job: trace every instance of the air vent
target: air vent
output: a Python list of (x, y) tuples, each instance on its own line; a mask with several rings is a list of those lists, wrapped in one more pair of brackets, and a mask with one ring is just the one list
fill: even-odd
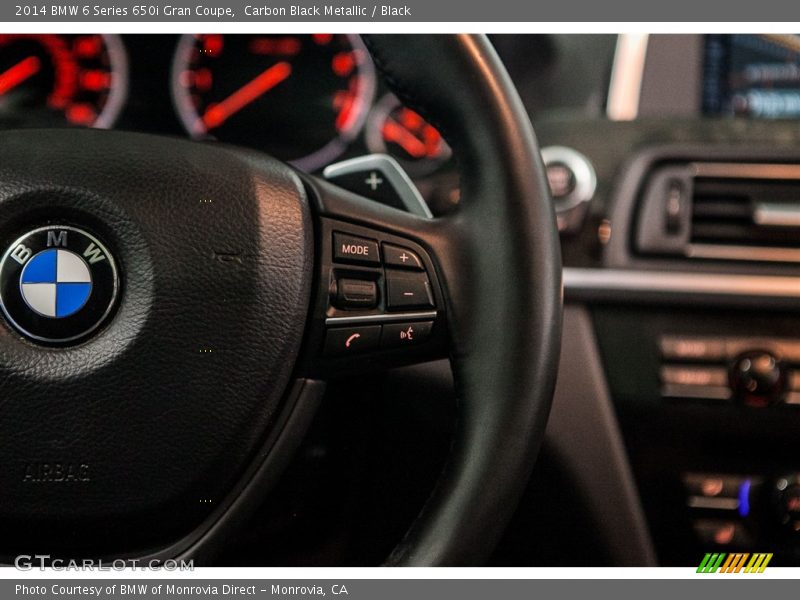
[(642, 198), (636, 242), (637, 251), (647, 254), (680, 255), (691, 258), (779, 262), (800, 262), (800, 165), (740, 163), (695, 163), (662, 165), (652, 172)]

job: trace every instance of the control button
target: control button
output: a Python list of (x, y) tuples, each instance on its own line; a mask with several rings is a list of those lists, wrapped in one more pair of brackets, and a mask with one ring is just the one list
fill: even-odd
[(694, 530), (699, 540), (703, 546), (731, 546), (739, 548), (745, 548), (751, 546), (751, 539), (741, 524), (733, 521), (723, 520), (700, 519), (694, 522)]
[(429, 280), (425, 274), (417, 273), (402, 273), (387, 271), (386, 275), (387, 287), (387, 303), (389, 308), (434, 307)]
[(564, 198), (574, 191), (576, 183), (574, 172), (567, 165), (560, 162), (554, 162), (546, 165), (546, 173), (552, 196), (557, 200)]
[(377, 285), (374, 281), (346, 278), (340, 278), (334, 282), (334, 303), (338, 308), (345, 309), (367, 309), (375, 307), (378, 301)]
[(773, 496), (778, 517), (781, 524), (792, 531), (800, 532), (800, 477), (796, 473), (778, 478), (774, 483)]
[(326, 336), (324, 351), (325, 355), (330, 356), (342, 356), (376, 349), (379, 345), (381, 333), (381, 325), (374, 325), (372, 326), (358, 326), (346, 328), (329, 329)]
[(710, 367), (678, 366), (665, 366), (661, 368), (661, 379), (664, 384), (684, 385), (689, 386), (726, 386), (728, 382), (728, 375), (725, 367)]
[(719, 361), (727, 358), (725, 340), (709, 338), (690, 338), (666, 336), (661, 338), (660, 342), (662, 354), (664, 358), (674, 360), (690, 360), (695, 359), (709, 361)]
[(390, 244), (383, 244), (383, 248), (384, 264), (388, 266), (418, 270), (424, 270), (423, 263), (417, 254), (407, 248)]
[(724, 367), (705, 367), (666, 365), (661, 368), (660, 375), (662, 386), (662, 396), (674, 398), (686, 398), (716, 400), (729, 400), (731, 394), (728, 385), (728, 373)]
[(680, 179), (673, 179), (668, 183), (666, 196), (664, 220), (666, 233), (674, 235), (680, 233), (684, 223), (687, 222), (688, 215), (687, 213), (689, 204), (684, 184)]
[(740, 354), (757, 349), (782, 357), (783, 360), (789, 363), (793, 363), (800, 362), (800, 343), (796, 340), (773, 338), (728, 338), (726, 341), (727, 357), (730, 359), (736, 359)]
[(793, 363), (800, 363), (800, 342), (793, 340), (785, 340), (775, 339), (769, 348), (774, 348), (775, 352), (782, 357), (785, 361)]
[(663, 384), (661, 390), (661, 395), (666, 398), (687, 399), (711, 400), (718, 401), (731, 401), (731, 392), (729, 386), (703, 386), (672, 384)]
[(589, 160), (582, 154), (570, 148), (561, 146), (549, 146), (541, 149), (541, 155), (546, 169), (546, 173), (557, 213), (563, 213), (591, 200), (596, 190), (597, 178), (593, 167)]
[(328, 180), (345, 189), (398, 209), (405, 210), (405, 205), (402, 197), (395, 186), (394, 187), (384, 172), (376, 168), (344, 173), (329, 177)]
[(739, 356), (732, 367), (730, 375), (730, 384), (737, 399), (744, 404), (754, 407), (765, 407), (781, 401), (788, 387), (788, 372), (784, 365), (774, 356), (768, 352), (754, 351), (745, 353)]
[(691, 508), (721, 511), (737, 511), (739, 508), (739, 500), (735, 498), (714, 497), (696, 496), (690, 496), (687, 501), (687, 506)]
[(788, 404), (796, 405), (800, 404), (800, 392), (796, 391), (788, 392), (784, 399), (785, 403)]
[(384, 325), (381, 341), (381, 348), (396, 348), (416, 345), (424, 342), (429, 338), (433, 325), (433, 321), (389, 324)]
[(334, 232), (333, 236), (334, 254), (334, 260), (339, 261), (344, 261), (369, 265), (380, 265), (378, 245), (376, 241), (362, 238), (338, 232)]
[(347, 190), (389, 206), (428, 218), (432, 217), (430, 210), (414, 184), (397, 161), (386, 154), (374, 154), (366, 156), (353, 158), (326, 167), (322, 175), (329, 181)]
[(692, 496), (712, 497), (723, 498), (739, 498), (742, 484), (746, 481), (745, 477), (702, 473), (688, 473), (684, 475), (684, 483), (687, 493)]
[(791, 390), (796, 391), (800, 391), (800, 371), (794, 370), (789, 373), (789, 386)]
[(750, 478), (738, 476), (696, 473), (687, 473), (683, 478), (686, 491), (688, 495), (687, 506), (694, 509), (721, 511), (736, 511), (742, 517), (748, 516), (750, 509), (750, 493), (753, 482)]

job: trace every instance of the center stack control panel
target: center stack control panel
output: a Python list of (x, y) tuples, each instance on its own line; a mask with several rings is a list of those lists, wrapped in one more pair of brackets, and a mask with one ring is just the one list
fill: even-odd
[[(707, 438), (708, 447), (725, 447), (727, 471), (685, 471), (682, 476), (685, 504), (695, 539), (704, 551), (774, 551), (784, 565), (800, 558), (800, 474), (782, 469), (780, 465), (793, 463), (794, 451), (780, 452), (779, 437), (766, 434), (766, 440), (776, 443), (774, 451), (756, 437), (751, 444), (726, 443), (726, 436)], [(784, 337), (666, 335), (659, 338), (661, 397), (669, 402), (678, 402), (684, 405), (726, 406), (739, 411), (729, 414), (748, 420), (762, 440), (769, 427), (753, 417), (791, 415), (800, 407), (800, 339)], [(732, 433), (737, 427), (735, 417), (728, 426)], [(773, 456), (773, 461), (764, 461), (764, 452)], [(698, 465), (708, 459), (701, 455), (696, 458)], [(724, 416), (717, 413), (722, 424)]]
[(758, 551), (781, 552), (783, 556), (797, 554), (797, 536), (800, 531), (800, 475), (796, 473), (782, 473), (766, 477), (759, 474), (730, 473), (688, 472), (683, 475), (686, 502), (695, 535), (703, 548), (712, 551), (732, 550), (753, 552)]
[(698, 565), (705, 552), (774, 553), (771, 566), (800, 565), (800, 340), (796, 314), (776, 311), (707, 310), (703, 307), (681, 309), (595, 307), (593, 315), (610, 394), (613, 398), (642, 504), (661, 565)]
[(660, 376), (662, 396), (670, 399), (702, 400), (740, 403), (746, 406), (760, 408), (782, 404), (800, 405), (800, 339), (740, 337), (702, 337), (667, 335), (660, 338), (661, 360)]

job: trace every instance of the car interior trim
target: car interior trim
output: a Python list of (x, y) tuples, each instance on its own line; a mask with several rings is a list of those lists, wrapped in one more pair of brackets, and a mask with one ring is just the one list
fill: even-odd
[(712, 178), (739, 179), (796, 180), (800, 179), (800, 165), (792, 164), (770, 163), (719, 162), (696, 162), (691, 164), (695, 177)]
[(794, 249), (751, 246), (739, 246), (708, 244), (690, 244), (686, 250), (686, 256), (690, 258), (697, 258), (719, 260), (728, 260), (788, 263), (800, 262), (800, 250)]
[(129, 88), (129, 71), (128, 56), (125, 46), (118, 35), (110, 34), (103, 34), (103, 38), (115, 73), (114, 78), (114, 85), (110, 87), (106, 103), (93, 127), (104, 129), (109, 129), (113, 127), (128, 98)]
[(611, 269), (587, 269), (566, 267), (563, 272), (566, 295), (580, 296), (584, 293), (601, 292), (620, 294), (619, 298), (625, 298), (627, 294), (636, 292), (678, 294), (684, 297), (725, 297), (791, 299), (795, 300), (800, 297), (800, 282), (797, 277), (787, 276), (770, 276), (714, 273), (697, 273)]
[(425, 311), (423, 312), (397, 313), (393, 314), (358, 315), (356, 316), (330, 317), (326, 318), (325, 324), (328, 326), (345, 325), (364, 323), (384, 323), (400, 321), (410, 321), (436, 319), (437, 315), (437, 311)]
[(584, 500), (596, 531), (614, 564), (653, 566), (657, 564), (657, 557), (632, 472), (602, 366), (591, 318), (586, 308), (578, 305), (566, 305), (564, 317), (564, 327), (558, 380), (552, 409), (546, 432), (545, 446), (555, 454), (559, 462), (580, 485), (580, 490), (604, 489), (604, 494), (584, 493)]
[(606, 111), (609, 119), (616, 121), (634, 120), (638, 116), (639, 103), (648, 45), (648, 34), (622, 34), (618, 37), (610, 80)]

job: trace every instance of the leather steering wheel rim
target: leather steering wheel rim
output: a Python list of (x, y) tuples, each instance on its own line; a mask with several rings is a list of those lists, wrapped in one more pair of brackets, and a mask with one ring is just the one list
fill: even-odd
[(546, 177), (531, 123), (510, 78), (486, 36), (467, 35), (439, 36), (374, 35), (364, 37), (375, 63), (398, 98), (432, 122), (445, 136), (459, 162), (461, 178), (461, 210), (447, 225), (449, 239), (458, 239), (457, 245), (435, 251), (442, 272), (451, 334), (451, 357), (459, 402), (459, 417), (452, 452), (435, 490), (405, 537), (390, 556), (386, 564), (413, 566), (481, 564), (493, 549), (524, 491), (544, 434), (555, 383), (560, 344), (562, 298), (560, 248)]

